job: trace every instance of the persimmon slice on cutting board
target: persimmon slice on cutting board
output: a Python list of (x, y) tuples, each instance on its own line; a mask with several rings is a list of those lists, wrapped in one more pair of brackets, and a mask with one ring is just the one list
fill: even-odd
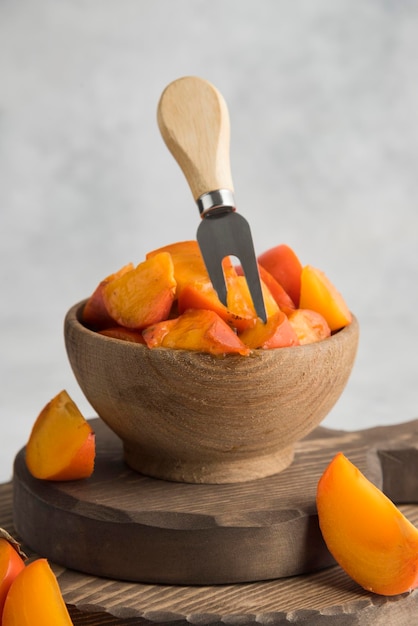
[(0, 537), (0, 624), (4, 605), (7, 594), (12, 583), (21, 570), (25, 568), (24, 560), (10, 542), (5, 537)]
[(418, 530), (401, 512), (389, 498), (363, 475), (342, 453), (338, 453), (331, 462), (319, 480), (317, 491), (317, 506), (320, 528), (327, 547), (336, 560), (349, 576), (365, 589), (381, 595), (396, 595), (412, 590), (418, 586)]
[(10, 588), (5, 602), (2, 621), (2, 626), (72, 626), (72, 622), (58, 584), (57, 580), (46, 559), (41, 558), (32, 562), (23, 569), (14, 580)]
[(35, 478), (50, 480), (74, 480), (88, 477), (93, 473), (95, 456), (95, 437), (91, 427), (67, 392), (63, 390), (48, 403), (41, 412), (35, 422), (26, 447), (26, 463), (29, 470)]

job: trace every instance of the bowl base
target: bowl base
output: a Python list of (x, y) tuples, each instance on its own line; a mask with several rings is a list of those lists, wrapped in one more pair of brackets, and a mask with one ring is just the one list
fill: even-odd
[(174, 459), (161, 456), (151, 456), (145, 453), (143, 449), (134, 445), (130, 442), (124, 442), (124, 459), (128, 466), (135, 471), (147, 476), (174, 482), (178, 482), (198, 484), (221, 484), (245, 482), (267, 477), (278, 473), (290, 466), (294, 458), (294, 445), (289, 446), (261, 456), (229, 459), (228, 458), (207, 462), (201, 459), (189, 460)]

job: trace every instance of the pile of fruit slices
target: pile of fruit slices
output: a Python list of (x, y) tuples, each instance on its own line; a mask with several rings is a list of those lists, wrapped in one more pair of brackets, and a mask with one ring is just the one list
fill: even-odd
[(231, 353), (247, 355), (253, 350), (278, 348), (306, 344), (324, 339), (351, 322), (351, 314), (343, 298), (323, 272), (309, 265), (303, 267), (294, 251), (288, 245), (280, 244), (257, 257), (267, 315), (265, 325), (256, 315), (245, 278), (240, 267), (234, 266), (229, 256), (224, 259), (223, 266), (227, 287), (227, 306), (221, 303), (208, 275), (197, 241), (192, 240), (171, 244), (148, 253), (145, 260), (135, 267), (132, 262), (101, 281), (86, 303), (82, 313), (82, 322), (89, 328), (109, 337), (146, 344), (150, 348), (158, 347), (206, 352), (216, 355)]

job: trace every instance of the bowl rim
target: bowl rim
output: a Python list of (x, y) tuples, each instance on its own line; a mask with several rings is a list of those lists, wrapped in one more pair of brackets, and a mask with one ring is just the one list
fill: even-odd
[[(319, 341), (301, 345), (266, 349), (252, 349), (248, 356), (244, 356), (237, 354), (214, 355), (207, 352), (168, 348), (162, 347), (152, 348), (152, 351), (167, 352), (173, 352), (187, 354), (202, 355), (215, 359), (224, 358), (241, 360), (244, 358), (253, 358), (268, 353), (280, 352), (317, 350), (318, 347), (330, 342), (337, 338), (340, 340), (344, 338), (348, 335), (359, 335), (359, 325), (358, 320), (352, 312), (352, 320), (349, 324), (334, 332), (328, 337)], [(114, 342), (118, 345), (123, 345), (132, 349), (146, 351), (151, 350), (145, 345), (140, 343), (132, 342), (104, 335), (99, 332), (88, 327), (81, 320), (81, 312), (86, 303), (89, 298), (84, 298), (69, 308), (65, 316), (64, 325), (64, 334), (69, 325), (86, 334), (100, 341)]]

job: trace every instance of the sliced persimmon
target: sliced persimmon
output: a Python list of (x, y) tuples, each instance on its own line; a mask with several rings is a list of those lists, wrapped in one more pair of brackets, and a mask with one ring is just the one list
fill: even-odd
[(135, 343), (145, 344), (142, 332), (134, 329), (126, 328), (119, 326), (104, 329), (99, 331), (99, 334), (112, 338), (121, 340), (128, 341)]
[[(227, 301), (228, 309), (233, 313), (239, 314), (244, 307), (243, 303), (246, 303), (246, 307), (251, 313), (254, 323), (247, 326), (254, 326), (257, 319), (257, 315), (254, 306), (250, 292), (245, 276), (241, 276), (237, 275), (231, 282), (231, 286), (228, 288)], [(279, 307), (265, 283), (261, 279), (261, 285), (266, 312), (268, 318), (274, 315), (279, 311)], [(240, 331), (240, 326), (236, 324), (236, 328)]]
[(410, 591), (418, 586), (418, 530), (401, 512), (387, 496), (364, 476), (360, 471), (341, 451), (333, 459), (319, 480), (316, 499), (320, 528), (327, 547), (336, 560), (349, 576), (365, 589), (381, 595), (395, 595)]
[(24, 568), (20, 572), (14, 580), (7, 595), (3, 611), (2, 626), (72, 626), (72, 622), (65, 603), (57, 580), (47, 560), (42, 557), (33, 561)]
[[(245, 277), (236, 273), (235, 268), (231, 267), (225, 273), (227, 289), (227, 306), (222, 304), (210, 281), (195, 281), (184, 286), (178, 297), (178, 305), (180, 314), (189, 309), (200, 309), (211, 310), (217, 313), (226, 323), (241, 332), (256, 325), (257, 316)], [(267, 287), (261, 282), (267, 317), (274, 315), (279, 311), (278, 305)]]
[(331, 331), (325, 318), (318, 312), (307, 309), (297, 309), (289, 313), (288, 318), (298, 338), (301, 345), (312, 343), (325, 339), (331, 335)]
[(289, 295), (296, 307), (298, 307), (300, 298), (302, 265), (298, 257), (292, 248), (285, 244), (281, 244), (266, 251), (257, 257), (258, 263), (270, 273)]
[[(294, 302), (286, 291), (270, 273), (262, 265), (258, 264), (259, 273), (261, 281), (267, 288), (282, 311), (287, 314), (296, 309)], [(236, 269), (238, 275), (244, 275), (242, 267), (238, 266)]]
[(217, 313), (230, 326), (238, 329), (243, 330), (254, 325), (256, 320), (255, 312), (249, 301), (247, 294), (243, 290), (241, 284), (230, 273), (227, 279), (227, 307), (220, 301), (218, 296), (209, 279), (205, 280), (191, 282), (183, 287), (178, 297), (178, 309), (180, 314), (189, 309), (198, 309), (211, 310)]
[(134, 269), (134, 265), (129, 263), (116, 272), (108, 276), (101, 281), (84, 305), (81, 317), (83, 323), (94, 330), (99, 330), (111, 326), (113, 322), (107, 311), (103, 297), (103, 292), (106, 285), (117, 278)]
[[(209, 285), (215, 294), (206, 266), (197, 241), (195, 240), (188, 240), (180, 242), (173, 243), (147, 253), (146, 258), (149, 259), (162, 252), (167, 252), (171, 255), (174, 267), (174, 274), (177, 286), (175, 295), (179, 296), (183, 289), (193, 283), (200, 283), (203, 285)], [(229, 256), (223, 258), (222, 265), (225, 273), (231, 272), (235, 275), (235, 269)]]
[(248, 355), (251, 351), (239, 338), (226, 322), (219, 317), (215, 311), (199, 309), (190, 309), (181, 314), (177, 319), (164, 321), (159, 324), (144, 329), (143, 334), (145, 340), (150, 347), (160, 347), (205, 352), (215, 355), (232, 354)]
[(95, 436), (91, 427), (67, 392), (62, 389), (43, 409), (38, 416), (32, 429), (26, 448), (26, 464), (31, 474), (36, 478), (47, 480), (73, 480), (90, 477), (93, 472), (95, 456)]
[(238, 335), (244, 344), (253, 349), (269, 349), (287, 347), (299, 345), (298, 338), (284, 311), (278, 311), (277, 313), (269, 317), (265, 323), (258, 319), (255, 326), (246, 330)]
[(0, 624), (4, 605), (8, 592), (12, 583), (21, 570), (25, 568), (25, 562), (13, 545), (5, 538), (1, 536), (0, 539)]
[(352, 316), (348, 307), (343, 297), (323, 271), (309, 265), (303, 267), (301, 279), (300, 308), (310, 309), (318, 312), (325, 318), (332, 332), (348, 325), (352, 321)]
[(163, 252), (169, 253), (172, 259), (174, 275), (176, 283), (176, 295), (178, 296), (182, 289), (191, 282), (204, 280), (205, 281), (210, 280), (197, 240), (188, 240), (167, 245), (147, 253), (146, 259), (150, 259)]
[(143, 338), (148, 348), (155, 348), (162, 347), (165, 336), (172, 330), (175, 328), (178, 322), (178, 318), (174, 318), (172, 319), (164, 320), (156, 324), (151, 325), (142, 331)]
[(283, 287), (263, 266), (259, 265), (260, 278), (269, 290), (279, 307), (283, 312), (287, 314), (295, 309), (295, 305), (292, 299), (287, 292)]
[(176, 281), (174, 277), (174, 268), (171, 256), (168, 252), (161, 252), (140, 263), (136, 268), (109, 282), (103, 289), (103, 298), (108, 314), (118, 324), (128, 328), (141, 329), (167, 318), (174, 300), (176, 288)]

